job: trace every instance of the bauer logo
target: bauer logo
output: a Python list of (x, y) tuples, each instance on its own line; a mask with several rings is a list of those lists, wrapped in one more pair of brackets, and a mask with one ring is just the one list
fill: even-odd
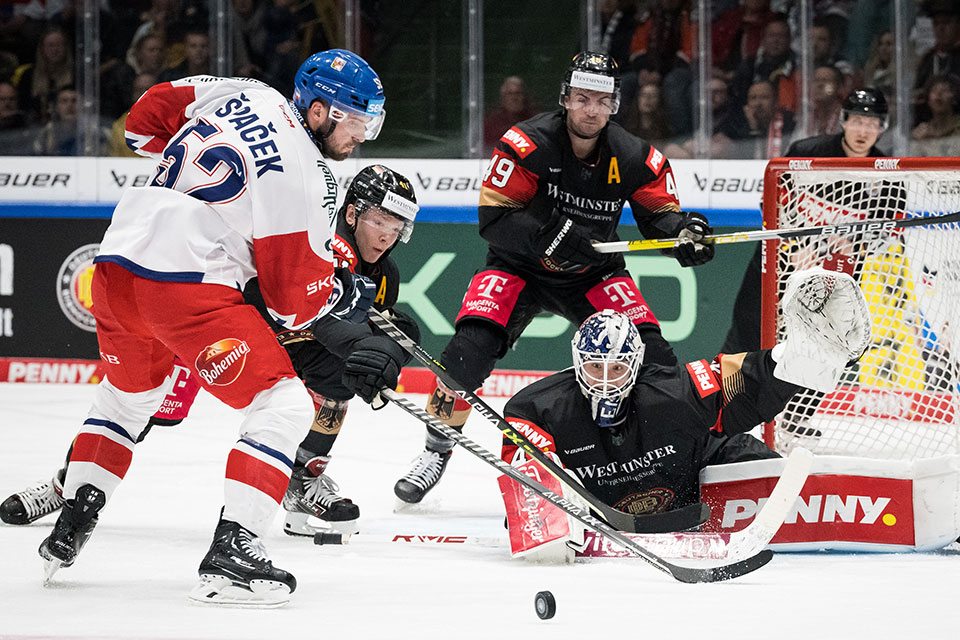
[(91, 332), (96, 332), (96, 323), (91, 310), (92, 306), (92, 299), (91, 290), (94, 267), (93, 260), (99, 252), (99, 244), (89, 244), (81, 247), (72, 252), (63, 262), (58, 272), (56, 286), (57, 298), (61, 309), (70, 322), (81, 329)]
[(208, 346), (196, 357), (195, 366), (202, 379), (208, 384), (216, 386), (226, 386), (236, 381), (243, 371), (247, 354), (251, 351), (246, 342), (235, 338), (226, 338)]

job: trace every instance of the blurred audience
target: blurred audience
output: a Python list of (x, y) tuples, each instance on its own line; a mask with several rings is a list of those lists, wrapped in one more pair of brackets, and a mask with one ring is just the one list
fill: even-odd
[(624, 128), (631, 133), (662, 149), (670, 135), (670, 131), (661, 97), (660, 86), (651, 83), (641, 86), (636, 98), (627, 108), (627, 114), (622, 123)]
[(34, 142), (34, 154), (45, 156), (76, 156), (78, 149), (78, 133), (77, 129), (78, 113), (78, 94), (74, 85), (67, 85), (57, 90), (52, 118), (41, 128)]
[(960, 80), (955, 76), (941, 75), (931, 79), (926, 90), (926, 103), (931, 114), (930, 119), (917, 125), (912, 132), (913, 143), (912, 148), (914, 154), (922, 156), (953, 157), (960, 156)]
[(816, 67), (814, 72), (811, 95), (813, 104), (813, 112), (812, 135), (836, 134), (842, 132), (841, 119), (841, 113), (843, 76), (836, 67), (828, 65)]
[(499, 138), (513, 125), (536, 115), (537, 110), (533, 107), (529, 93), (523, 80), (518, 76), (508, 76), (502, 83), (499, 90), (499, 107), (485, 116), (483, 123), (483, 142), (486, 156), (490, 153)]
[(738, 68), (731, 84), (731, 95), (736, 105), (741, 106), (746, 104), (748, 89), (756, 83), (765, 81), (772, 83), (779, 106), (792, 112), (796, 111), (798, 103), (797, 96), (797, 84), (796, 61), (791, 48), (791, 35), (787, 20), (779, 17), (772, 20), (766, 25), (761, 46), (756, 56), (745, 59)]
[(862, 75), (862, 86), (877, 89), (889, 96), (895, 96), (895, 82), (894, 57), (895, 45), (893, 31), (885, 30), (875, 37), (870, 50), (870, 55), (865, 64)]
[(743, 0), (740, 5), (721, 13), (712, 24), (712, 45), (713, 65), (723, 71), (725, 80), (731, 80), (737, 68), (743, 60), (756, 56), (762, 40), (765, 27), (776, 16), (770, 9), (770, 0)]
[(164, 67), (165, 51), (162, 38), (149, 32), (140, 32), (131, 44), (124, 61), (113, 60), (103, 67), (101, 82), (101, 114), (112, 119), (120, 117), (132, 104), (129, 100), (135, 80), (138, 74), (147, 74), (156, 77)]
[(933, 24), (934, 46), (922, 56), (917, 68), (914, 87), (920, 89), (927, 87), (931, 77), (951, 74), (960, 76), (960, 0), (930, 0), (923, 5), (923, 13), (930, 16)]
[(183, 39), (184, 49), (184, 58), (181, 63), (173, 67), (169, 67), (160, 72), (158, 76), (158, 82), (168, 82), (190, 76), (208, 74), (212, 72), (210, 64), (210, 56), (209, 35), (207, 31), (193, 28), (186, 32)]
[(140, 157), (126, 145), (125, 124), (131, 106), (151, 87), (157, 83), (157, 77), (150, 73), (138, 73), (135, 77), (126, 101), (126, 105), (121, 116), (114, 121), (111, 127), (108, 139), (108, 152), (109, 156), (132, 157)]
[(793, 114), (777, 105), (775, 88), (772, 83), (764, 80), (752, 84), (748, 90), (746, 105), (734, 112), (713, 138), (713, 146), (714, 154), (719, 157), (743, 159), (765, 159), (781, 156), (787, 145), (788, 139), (794, 128)]
[(69, 43), (63, 30), (57, 27), (52, 27), (43, 33), (38, 44), (34, 61), (20, 67), (14, 77), (14, 83), (17, 87), (19, 105), (30, 123), (44, 123), (51, 120), (57, 100), (57, 94), (60, 89), (74, 84), (74, 66), (73, 45)]

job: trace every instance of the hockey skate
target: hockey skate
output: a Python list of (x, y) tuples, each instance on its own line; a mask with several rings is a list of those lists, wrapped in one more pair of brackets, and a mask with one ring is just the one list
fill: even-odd
[(419, 503), (430, 490), (438, 483), (444, 472), (453, 451), (442, 453), (430, 449), (426, 449), (415, 459), (411, 470), (395, 483), (394, 493), (401, 501), (411, 504)]
[(48, 584), (55, 573), (62, 567), (70, 567), (75, 561), (76, 557), (89, 538), (98, 521), (97, 515), (106, 503), (106, 494), (93, 485), (87, 484), (79, 488), (74, 499), (66, 500), (52, 533), (41, 544), (38, 551), (44, 562), (44, 585)]
[[(284, 523), (284, 532), (289, 535), (304, 536), (312, 536), (320, 532), (334, 532), (344, 534), (358, 533), (359, 508), (352, 501), (337, 494), (339, 487), (325, 472), (326, 467), (330, 460), (330, 456), (319, 456), (308, 461), (305, 466), (296, 468), (293, 473), (281, 506), (287, 511)], [(312, 517), (321, 520), (324, 526), (315, 526), (307, 521)]]
[(236, 522), (221, 518), (216, 528), (213, 541), (198, 570), (200, 582), (188, 595), (191, 600), (198, 603), (232, 606), (265, 608), (282, 606), (289, 602), (290, 595), (296, 588), (296, 579), (292, 574), (273, 566), (259, 537)]
[(64, 470), (60, 469), (51, 480), (41, 482), (36, 484), (10, 496), (0, 504), (0, 520), (7, 524), (14, 525), (25, 525), (33, 522), (60, 509), (64, 503), (62, 496), (62, 482)]

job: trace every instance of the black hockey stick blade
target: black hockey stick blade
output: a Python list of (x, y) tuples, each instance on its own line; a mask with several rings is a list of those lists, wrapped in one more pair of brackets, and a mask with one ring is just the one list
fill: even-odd
[(769, 550), (763, 550), (757, 554), (744, 560), (720, 567), (708, 568), (699, 568), (683, 567), (669, 563), (671, 575), (680, 582), (689, 583), (718, 582), (736, 578), (756, 570), (770, 562), (774, 554)]
[(682, 531), (699, 526), (710, 518), (710, 507), (700, 503), (661, 513), (637, 515), (626, 513), (606, 505), (583, 487), (575, 483), (571, 484), (562, 469), (471, 390), (464, 389), (462, 385), (451, 377), (441, 364), (422, 348), (420, 344), (410, 338), (379, 310), (370, 309), (370, 318), (376, 326), (436, 375), (446, 386), (457, 393), (515, 444), (545, 467), (548, 471), (581, 497), (599, 517), (618, 530), (636, 533), (664, 533)]
[(684, 567), (667, 562), (603, 521), (593, 516), (589, 510), (561, 495), (555, 493), (495, 455), (427, 413), (404, 397), (389, 389), (383, 389), (382, 395), (409, 414), (438, 431), (495, 469), (549, 501), (553, 505), (582, 523), (588, 528), (604, 536), (659, 570), (670, 575), (679, 581), (687, 583), (714, 582), (732, 579), (753, 571), (765, 565), (773, 555), (770, 551), (763, 551), (751, 557), (727, 565), (705, 568)]
[[(730, 244), (760, 241), (772, 239), (787, 239), (811, 236), (832, 235), (845, 235), (858, 232), (878, 232), (917, 226), (927, 226), (960, 222), (960, 211), (941, 215), (885, 220), (868, 220), (830, 225), (784, 229), (769, 229), (704, 236), (704, 242), (715, 244)], [(651, 239), (594, 243), (593, 248), (600, 253), (613, 253), (672, 248), (679, 238)]]

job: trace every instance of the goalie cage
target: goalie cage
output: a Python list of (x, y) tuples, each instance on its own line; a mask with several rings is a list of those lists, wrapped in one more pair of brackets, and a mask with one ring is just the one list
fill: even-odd
[[(763, 432), (768, 445), (785, 454), (797, 443), (819, 454), (910, 460), (960, 453), (958, 393), (960, 350), (960, 228), (957, 224), (915, 226), (884, 232), (861, 232), (763, 241), (761, 343), (767, 349), (784, 337), (780, 304), (790, 272), (815, 266), (847, 272), (857, 280), (869, 304), (872, 334), (870, 345), (861, 360), (845, 372), (836, 390), (826, 395), (809, 390), (798, 394)], [(767, 166), (764, 181), (764, 224), (767, 229), (806, 227), (864, 221), (927, 217), (960, 211), (960, 158), (882, 158), (878, 159), (774, 159)]]

